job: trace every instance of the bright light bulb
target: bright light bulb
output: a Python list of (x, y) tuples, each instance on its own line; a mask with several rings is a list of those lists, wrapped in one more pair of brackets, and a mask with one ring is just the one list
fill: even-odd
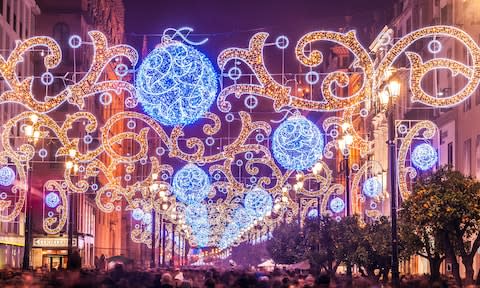
[(288, 197), (286, 196), (282, 196), (282, 202), (286, 203), (287, 201), (288, 203)]
[(288, 188), (287, 187), (283, 187), (282, 190), (283, 193), (287, 193), (288, 192)]
[(303, 178), (303, 174), (299, 173), (297, 174), (296, 175), (296, 180), (299, 181)]
[(73, 158), (76, 156), (77, 151), (76, 150), (72, 148), (73, 149), (69, 149), (69, 155), (72, 159)]
[(27, 125), (24, 130), (25, 131), (25, 135), (29, 137), (33, 136), (33, 126), (29, 125)]
[(40, 137), (40, 131), (35, 131), (34, 130), (33, 135), (34, 140), (38, 140)]
[(37, 123), (39, 118), (37, 114), (31, 114), (29, 117), (31, 121), (33, 124)]
[(154, 183), (150, 185), (150, 190), (153, 191), (157, 191), (159, 186), (158, 183)]
[(71, 161), (67, 161), (66, 163), (66, 167), (67, 169), (71, 169), (73, 166), (73, 162)]
[(159, 192), (159, 196), (163, 198), (163, 197), (167, 196), (165, 194), (165, 191), (162, 190)]
[(388, 85), (389, 91), (391, 96), (394, 98), (398, 97), (400, 94), (400, 86), (401, 86), (399, 82), (395, 80), (391, 81), (390, 81)]
[(73, 171), (76, 173), (79, 169), (78, 163), (77, 165), (76, 162), (73, 166)]
[(163, 203), (161, 208), (164, 210), (166, 210), (168, 208), (168, 204), (167, 203)]
[(383, 105), (387, 105), (389, 101), (390, 94), (389, 93), (387, 90), (384, 90), (380, 92), (380, 101)]
[(157, 173), (153, 173), (152, 175), (152, 179), (155, 180), (159, 179), (158, 178), (158, 174)]
[(343, 131), (345, 131), (349, 129), (350, 127), (350, 123), (346, 122), (343, 122), (341, 126)]
[(344, 136), (345, 140), (345, 144), (348, 146), (352, 144), (353, 142), (353, 136), (350, 134), (348, 134)]

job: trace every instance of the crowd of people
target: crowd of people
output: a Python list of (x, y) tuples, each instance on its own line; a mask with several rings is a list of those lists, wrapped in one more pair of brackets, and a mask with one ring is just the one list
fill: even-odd
[[(47, 287), (57, 288), (62, 287), (83, 288), (94, 287), (147, 288), (151, 287), (168, 288), (191, 288), (195, 287), (202, 288), (217, 288), (221, 287), (246, 288), (254, 287), (265, 288), (316, 287), (390, 287), (390, 284), (384, 284), (360, 277), (349, 279), (340, 275), (332, 278), (324, 274), (314, 276), (308, 273), (285, 271), (276, 269), (272, 272), (237, 270), (220, 271), (213, 269), (183, 269), (169, 270), (159, 269), (127, 271), (118, 263), (112, 270), (106, 271), (100, 269), (67, 271), (58, 270), (46, 271), (41, 269), (31, 272), (9, 269), (5, 269), (0, 272), (0, 287), (30, 287), (34, 288)], [(448, 279), (441, 282), (431, 283), (426, 276), (412, 277), (408, 276), (402, 278), (401, 287), (435, 287), (439, 288), (448, 287), (454, 287)]]

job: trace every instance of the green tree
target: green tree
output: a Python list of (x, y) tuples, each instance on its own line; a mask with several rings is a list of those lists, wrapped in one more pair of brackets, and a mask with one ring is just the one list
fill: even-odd
[(272, 258), (276, 263), (283, 264), (291, 264), (296, 263), (305, 259), (305, 249), (304, 240), (302, 236), (300, 226), (296, 223), (283, 223), (272, 232), (272, 237), (267, 243), (267, 250)]
[(402, 250), (404, 253), (405, 258), (415, 254), (421, 256), (429, 261), (430, 271), (431, 275), (430, 276), (431, 281), (436, 281), (440, 279), (440, 267), (445, 258), (444, 239), (444, 231), (426, 224), (424, 216), (420, 217), (419, 213), (425, 212), (423, 209), (419, 211), (416, 203), (422, 202), (421, 198), (425, 196), (421, 193), (416, 193), (403, 202), (399, 220), (399, 231), (401, 242)]
[(473, 260), (476, 252), (480, 246), (479, 228), (480, 218), (480, 183), (475, 181), (472, 177), (465, 176), (458, 171), (454, 171), (449, 167), (443, 167), (431, 174), (422, 175), (418, 180), (415, 186), (413, 195), (406, 201), (415, 218), (415, 222), (431, 230), (426, 234), (438, 244), (434, 249), (444, 249), (445, 255), (452, 263), (452, 270), (458, 285), (461, 285), (459, 270), (459, 265), (456, 259), (457, 255), (461, 257), (466, 273), (465, 285), (469, 285), (473, 283), (474, 272), (473, 267)]

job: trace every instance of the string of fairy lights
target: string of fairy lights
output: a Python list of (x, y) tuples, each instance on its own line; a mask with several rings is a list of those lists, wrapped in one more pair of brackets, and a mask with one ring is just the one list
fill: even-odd
[[(215, 66), (200, 50), (204, 40), (195, 42), (188, 39), (191, 28), (167, 29), (158, 45), (135, 70), (139, 53), (128, 45), (110, 46), (102, 32), (90, 31), (89, 42), (74, 34), (69, 41), (69, 49), (77, 50), (83, 46), (94, 47), (89, 71), (73, 71), (77, 76), (55, 95), (38, 96), (33, 83), (49, 88), (58, 79), (53, 73), (62, 62), (62, 48), (50, 37), (34, 37), (21, 41), (6, 59), (0, 57), (0, 71), (8, 87), (0, 96), (0, 105), (14, 103), (27, 109), (3, 123), (0, 158), (0, 222), (14, 222), (24, 208), (28, 181), (27, 172), (33, 160), (47, 158), (48, 151), (36, 143), (47, 138), (56, 143), (55, 157), (66, 160), (63, 173), (45, 182), (43, 230), (50, 235), (60, 233), (67, 222), (68, 193), (93, 193), (98, 208), (103, 212), (130, 211), (134, 223), (130, 238), (135, 242), (158, 246), (161, 235), (159, 221), (151, 221), (159, 215), (171, 223), (167, 235), (184, 235), (193, 246), (216, 247), (223, 251), (244, 241), (255, 243), (267, 240), (279, 222), (328, 215), (340, 218), (345, 210), (345, 185), (335, 182), (335, 157), (349, 154), (350, 149), (358, 150), (364, 162), (353, 164), (352, 187), (355, 201), (365, 202), (365, 216), (375, 218), (383, 214), (380, 208), (387, 195), (384, 180), (378, 176), (383, 167), (377, 162), (366, 159), (372, 148), (371, 141), (358, 130), (353, 120), (358, 116), (366, 120), (375, 113), (374, 105), (398, 94), (399, 85), (391, 80), (397, 59), (405, 54), (411, 66), (401, 69), (409, 71), (411, 99), (429, 107), (444, 108), (459, 104), (473, 94), (478, 84), (480, 55), (478, 46), (470, 36), (458, 28), (446, 26), (431, 26), (414, 31), (394, 43), (391, 37), (383, 41), (385, 56), (378, 60), (358, 41), (355, 32), (314, 31), (301, 36), (294, 48), (296, 60), (309, 71), (301, 75), (312, 89), (307, 92), (315, 97), (302, 97), (291, 86), (298, 75), (270, 72), (265, 63), (266, 49), (280, 49), (283, 53), (290, 48), (290, 40), (282, 35), (269, 44), (269, 33), (259, 32), (253, 35), (247, 48), (229, 48), (219, 53)], [(438, 155), (430, 143), (438, 129), (431, 121), (419, 121), (408, 126), (399, 126), (398, 175), (401, 197), (409, 197), (409, 182), (415, 179), (416, 169), (429, 170), (437, 163)], [(446, 98), (428, 94), (420, 84), (429, 71), (447, 69), (468, 79), (463, 89)], [(310, 47), (321, 40), (342, 46), (354, 56), (354, 72), (336, 71), (325, 73), (320, 68), (324, 58), (323, 52)], [(463, 44), (471, 58), (469, 64), (435, 56), (443, 49), (437, 37), (449, 37)], [(15, 66), (23, 61), (22, 55), (39, 49), (43, 52), (44, 73), (27, 77), (17, 75)], [(261, 119), (260, 98), (267, 99), (279, 124), (274, 125)], [(429, 39), (428, 50), (434, 57), (425, 61), (420, 54), (409, 50), (413, 43), (421, 39)], [(110, 113), (101, 120), (86, 102), (93, 97)], [(361, 79), (357, 89), (347, 97), (338, 94), (339, 87), (347, 87), (355, 77)], [(317, 123), (309, 119), (309, 113), (336, 113)], [(25, 141), (18, 145), (9, 138), (18, 126)], [(106, 80), (101, 76), (112, 68), (117, 79)], [(65, 120), (59, 120), (57, 113), (63, 113)], [(71, 106), (70, 113), (63, 106)]]

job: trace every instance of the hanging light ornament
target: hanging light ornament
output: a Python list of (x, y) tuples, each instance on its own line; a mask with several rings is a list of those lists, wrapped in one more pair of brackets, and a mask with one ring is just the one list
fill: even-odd
[(304, 170), (311, 167), (321, 158), (324, 145), (323, 136), (319, 129), (314, 123), (302, 116), (292, 116), (282, 123), (274, 132), (272, 143), (272, 147), (275, 160), (286, 169), (291, 170)]
[(413, 165), (419, 169), (424, 171), (432, 168), (436, 163), (438, 159), (437, 153), (434, 147), (433, 148), (430, 144), (424, 143), (423, 143), (414, 148), (414, 149), (412, 153), (411, 158)]

